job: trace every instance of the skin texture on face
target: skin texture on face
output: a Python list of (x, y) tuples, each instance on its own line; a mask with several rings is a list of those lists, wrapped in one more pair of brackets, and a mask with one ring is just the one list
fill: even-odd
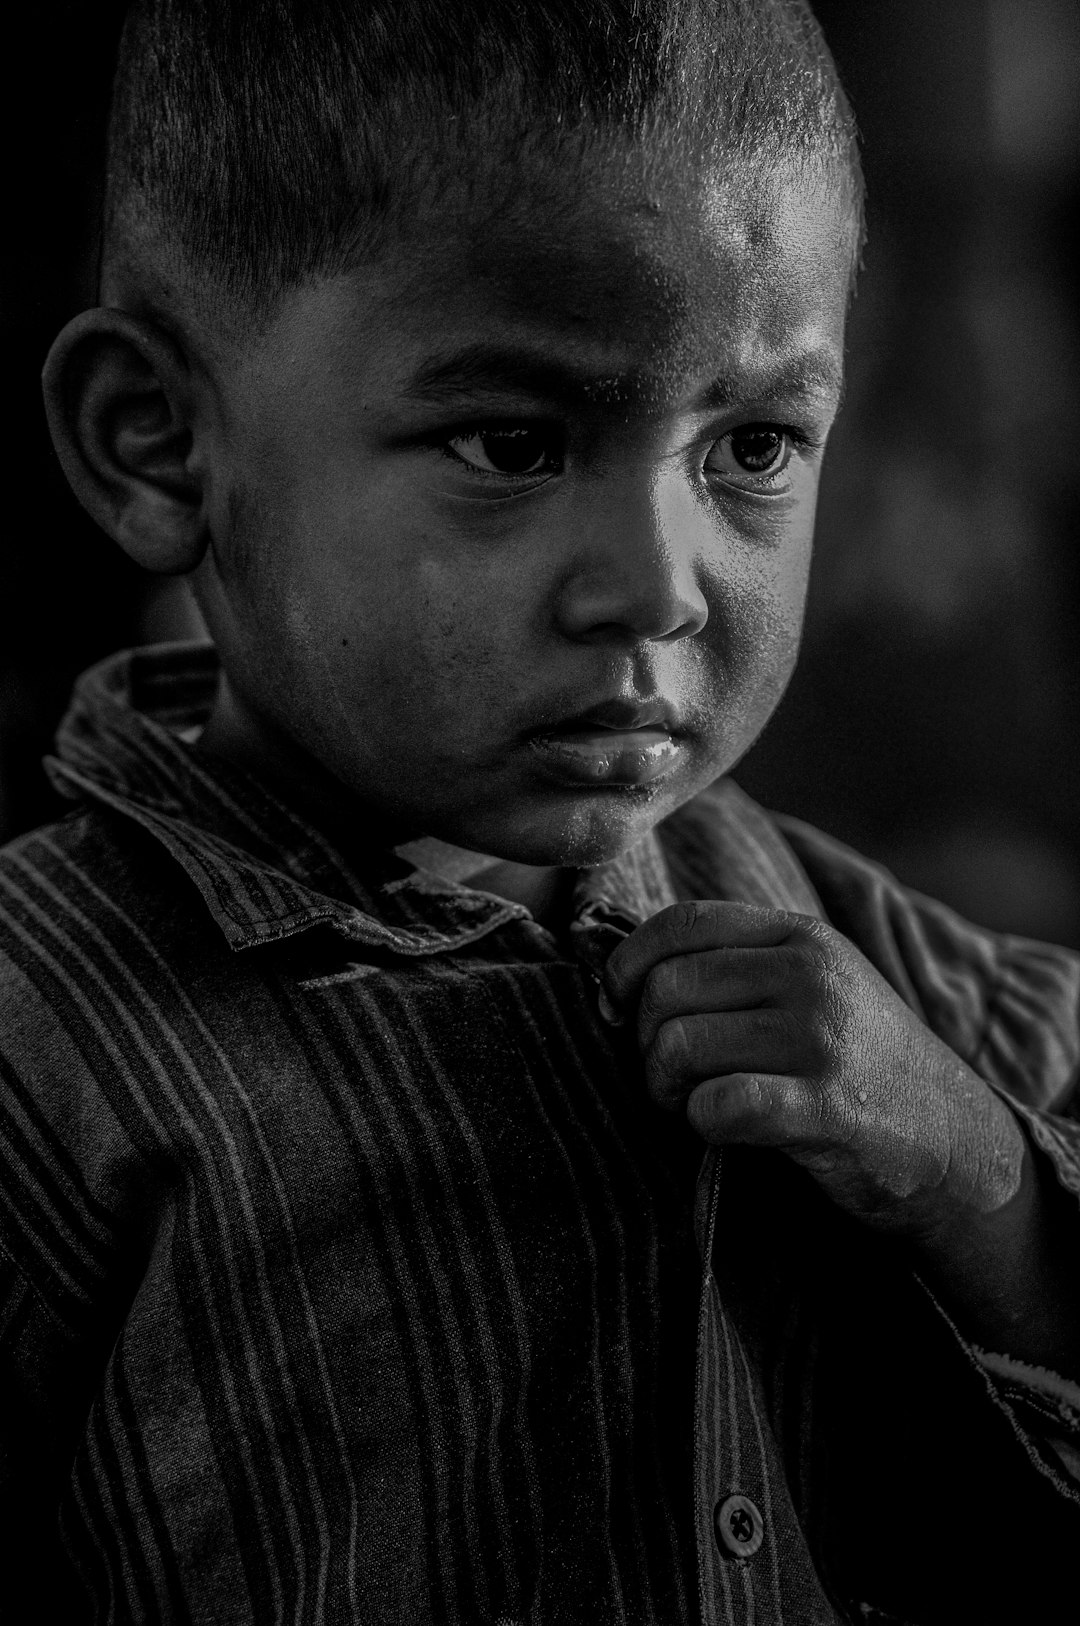
[[(793, 168), (764, 177), (741, 166), (710, 180), (629, 181), (597, 163), (575, 176), (557, 204), (538, 186), (493, 220), (448, 203), (377, 264), (297, 291), (220, 379), (193, 453), (212, 545), (193, 579), (227, 676), (205, 747), (325, 791), (400, 830), (531, 865), (594, 864), (614, 855), (738, 760), (781, 697), (798, 649), (821, 455), (838, 399), (852, 245), (841, 188)], [(600, 706), (603, 717), (573, 728), (566, 721)]]

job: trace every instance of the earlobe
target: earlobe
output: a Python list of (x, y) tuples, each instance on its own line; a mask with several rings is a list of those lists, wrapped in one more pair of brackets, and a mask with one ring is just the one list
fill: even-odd
[(172, 339), (153, 325), (117, 310), (101, 308), (82, 313), (67, 325), (52, 346), (43, 374), (46, 409), (54, 445), (73, 491), (90, 514), (141, 566), (159, 573), (178, 574), (194, 570), (205, 550), (207, 538), (201, 480), (191, 469), (190, 381), (186, 361)]

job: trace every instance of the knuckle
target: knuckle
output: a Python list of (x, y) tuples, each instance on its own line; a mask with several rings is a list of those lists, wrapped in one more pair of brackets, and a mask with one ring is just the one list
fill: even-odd
[(772, 1097), (768, 1105), (768, 1111), (774, 1136), (778, 1144), (794, 1146), (822, 1146), (831, 1141), (831, 1105), (826, 1095), (801, 1080), (791, 1080), (785, 1089)]
[(793, 1014), (796, 1047), (803, 1063), (802, 1070), (812, 1076), (820, 1075), (828, 1070), (835, 1060), (838, 1048), (837, 1038), (830, 1021), (816, 1002)]
[(711, 904), (701, 900), (684, 900), (669, 906), (665, 916), (665, 923), (671, 937), (677, 942), (699, 935), (707, 923), (711, 912)]
[(763, 1006), (743, 1013), (739, 1019), (738, 1042), (746, 1060), (767, 1074), (785, 1072), (800, 1067), (806, 1054), (798, 1018), (782, 1007)]
[(848, 953), (850, 946), (845, 938), (825, 922), (813, 917), (803, 917), (792, 940), (810, 967), (815, 968), (819, 975), (843, 975), (848, 966)]
[(765, 1080), (759, 1075), (754, 1073), (746, 1073), (739, 1076), (737, 1093), (742, 1114), (764, 1122), (776, 1117), (778, 1110), (778, 1101), (776, 1095), (766, 1088)]
[[(725, 1078), (722, 1091), (716, 1093), (703, 1090), (691, 1097), (690, 1106), (701, 1119), (721, 1120), (726, 1128), (752, 1140), (768, 1143), (782, 1142), (783, 1103), (773, 1080), (748, 1070)], [(694, 1123), (701, 1132), (705, 1132), (703, 1124)], [(692, 1121), (696, 1114), (691, 1110)]]
[(853, 1013), (846, 979), (834, 970), (827, 970), (822, 978), (820, 989), (820, 1004), (822, 1041), (831, 1060), (836, 1057), (848, 1046), (853, 1018)]
[(761, 1006), (746, 1012), (744, 1018), (747, 1034), (754, 1042), (774, 1048), (777, 1043), (782, 1044), (791, 1037), (791, 1016), (786, 1010), (773, 1006)]
[(830, 1091), (807, 1089), (801, 1092), (800, 1114), (805, 1134), (812, 1140), (824, 1143), (833, 1139), (836, 1125), (836, 1104)]
[(854, 1014), (849, 977), (844, 968), (833, 959), (802, 948), (796, 951), (797, 970), (793, 972), (792, 985), (797, 991), (790, 1005), (791, 1015), (797, 1026), (800, 1045), (811, 1068), (823, 1069), (832, 1065), (850, 1043)]
[(819, 917), (810, 915), (799, 915), (792, 918), (795, 922), (793, 937), (812, 945), (820, 951), (830, 955), (835, 952), (835, 948), (840, 936), (829, 923)]
[(774, 964), (779, 978), (787, 985), (798, 982), (805, 977), (808, 969), (808, 951), (805, 945), (797, 941), (789, 941), (778, 946), (774, 952)]

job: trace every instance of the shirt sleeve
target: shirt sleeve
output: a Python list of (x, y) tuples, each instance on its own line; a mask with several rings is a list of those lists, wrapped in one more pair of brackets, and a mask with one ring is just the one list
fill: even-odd
[[(777, 820), (808, 874), (830, 922), (851, 939), (930, 1028), (1005, 1100), (1024, 1126), (1034, 1154), (1047, 1162), (1059, 1185), (1080, 1205), (1080, 957), (1068, 950), (978, 928), (937, 902), (908, 891), (879, 866), (796, 820)], [(986, 1383), (990, 1398), (1007, 1413), (1030, 1458), (1070, 1496), (1080, 1498), (1080, 1386), (1061, 1375), (970, 1344), (952, 1328)]]
[[(1041, 1465), (1066, 1476), (1071, 1484), (1080, 1485), (1080, 1385), (1050, 1369), (1034, 1366), (1002, 1353), (971, 1346), (973, 1354), (1018, 1431), (1038, 1450)], [(1037, 1111), (999, 1087), (999, 1091), (1023, 1123), (1035, 1154), (1048, 1162), (1059, 1184), (1080, 1203), (1080, 1123), (1068, 1116)]]
[(1031, 1365), (1008, 1355), (984, 1349), (966, 1339), (925, 1282), (919, 1284), (982, 1384), (991, 1402), (1004, 1413), (1032, 1464), (1074, 1503), (1080, 1504), (1080, 1386), (1052, 1370)]

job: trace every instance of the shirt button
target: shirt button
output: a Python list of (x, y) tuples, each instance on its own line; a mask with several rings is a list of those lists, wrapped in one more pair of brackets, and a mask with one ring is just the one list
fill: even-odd
[(759, 1550), (764, 1537), (764, 1522), (756, 1505), (749, 1498), (735, 1493), (717, 1504), (714, 1513), (714, 1527), (717, 1540), (723, 1555), (740, 1559), (749, 1559)]

